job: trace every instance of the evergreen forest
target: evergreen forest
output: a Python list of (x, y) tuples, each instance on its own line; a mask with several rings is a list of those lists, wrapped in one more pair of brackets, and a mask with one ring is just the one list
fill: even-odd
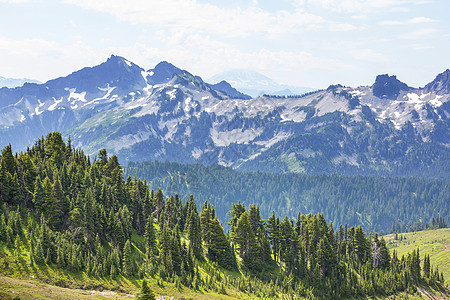
[(450, 214), (450, 180), (430, 180), (419, 178), (367, 176), (313, 175), (289, 173), (281, 174), (258, 172), (242, 172), (216, 165), (208, 166), (198, 165), (190, 165), (168, 162), (131, 162), (124, 170), (125, 174), (147, 180), (149, 186), (161, 187), (168, 193), (185, 195), (195, 194), (198, 206), (207, 201), (214, 205), (219, 220), (226, 222), (230, 203), (238, 201), (259, 205), (262, 217), (267, 219), (273, 211), (291, 218), (297, 218), (298, 212), (315, 214), (323, 213), (326, 219), (337, 225), (363, 226), (367, 231), (380, 233), (403, 232), (426, 228), (428, 223), (437, 229), (439, 224), (434, 224), (433, 219), (444, 219), (442, 223), (448, 222), (447, 218)]
[[(142, 174), (125, 176), (117, 156), (108, 156), (106, 150), (101, 150), (93, 159), (63, 140), (60, 133), (53, 131), (22, 153), (13, 154), (10, 144), (0, 152), (0, 225), (1, 273), (7, 274), (12, 265), (22, 263), (23, 253), (27, 253), (27, 263), (33, 268), (44, 266), (61, 269), (74, 274), (84, 274), (90, 278), (113, 280), (125, 277), (142, 281), (140, 300), (153, 297), (148, 281), (162, 287), (170, 283), (178, 289), (203, 293), (210, 291), (224, 295), (237, 291), (248, 298), (275, 299), (292, 299), (304, 297), (310, 299), (341, 299), (391, 295), (401, 292), (416, 293), (418, 286), (445, 291), (443, 274), (416, 250), (400, 257), (394, 252), (389, 251), (383, 238), (376, 233), (369, 233), (374, 228), (343, 224), (344, 215), (338, 224), (325, 218), (329, 215), (334, 221), (339, 211), (327, 210), (322, 205), (312, 209), (292, 203), (288, 214), (271, 204), (274, 211), (262, 218), (260, 201), (246, 205), (230, 195), (224, 198), (237, 200), (228, 203), (226, 233), (217, 212), (225, 209), (225, 202), (202, 201), (200, 206), (194, 196), (166, 193), (159, 187), (138, 179)], [(417, 181), (405, 179), (394, 180), (391, 186), (367, 177), (344, 178), (336, 176), (300, 177), (291, 177), (295, 183), (316, 184), (327, 193), (332, 193), (345, 184), (359, 185), (368, 191), (347, 201), (343, 191), (335, 195), (343, 201), (336, 206), (350, 211), (368, 205), (367, 195), (375, 188), (379, 188), (379, 202), (372, 205), (383, 206), (388, 193), (403, 190), (409, 195), (413, 186), (421, 193), (428, 193), (433, 201), (423, 205), (424, 194), (409, 200), (417, 209), (423, 207), (427, 213), (433, 212), (432, 208), (442, 206), (443, 212), (447, 210), (448, 183), (440, 181)], [(236, 176), (229, 184), (240, 186), (258, 184), (254, 176), (270, 176), (263, 174), (250, 174), (248, 178)], [(266, 183), (276, 189), (281, 188), (275, 184), (289, 180), (273, 178)], [(6, 252), (13, 253), (14, 261), (5, 261)], [(217, 193), (221, 183), (217, 182), (209, 187)], [(407, 209), (399, 211), (399, 215), (410, 213)], [(206, 177), (197, 177), (198, 182), (203, 182)], [(399, 198), (393, 205), (403, 204)], [(268, 190), (261, 185), (261, 193)], [(147, 172), (153, 166), (148, 163)]]

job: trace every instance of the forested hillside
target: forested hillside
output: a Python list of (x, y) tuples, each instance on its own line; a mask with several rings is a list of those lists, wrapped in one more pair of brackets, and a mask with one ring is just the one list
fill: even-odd
[(367, 176), (356, 176), (285, 174), (272, 174), (260, 172), (244, 173), (220, 166), (185, 165), (175, 163), (146, 162), (142, 163), (131, 163), (124, 170), (126, 174), (137, 174), (138, 178), (146, 179), (149, 186), (162, 187), (165, 191), (182, 195), (194, 194), (199, 204), (207, 200), (215, 206), (217, 215), (223, 223), (231, 202), (240, 201), (247, 204), (259, 204), (262, 218), (268, 218), (272, 211), (295, 218), (298, 212), (307, 213), (321, 213), (335, 224), (363, 225), (366, 230), (387, 233), (394, 231), (406, 231), (417, 223), (431, 223), (433, 217), (441, 216), (445, 217), (449, 216), (450, 182), (446, 180), (430, 180), (414, 178), (402, 178)]
[[(72, 147), (69, 140), (66, 145), (59, 133), (50, 133), (25, 152), (13, 155), (10, 144), (2, 150), (0, 168), (0, 272), (5, 275), (51, 280), (58, 285), (73, 285), (72, 278), (83, 278), (84, 285), (92, 279), (111, 284), (126, 280), (140, 281), (145, 278), (161, 291), (166, 287), (189, 293), (224, 295), (241, 298), (251, 297), (264, 298), (302, 297), (328, 299), (390, 295), (402, 291), (414, 294), (418, 285), (444, 290), (442, 274), (421, 267), (421, 257), (418, 250), (400, 258), (394, 253), (390, 253), (384, 240), (376, 234), (367, 235), (361, 226), (340, 226), (335, 228), (320, 214), (299, 213), (296, 219), (274, 213), (266, 220), (262, 220), (258, 205), (244, 205), (239, 202), (230, 205), (230, 231), (226, 236), (221, 223), (217, 218), (215, 207), (205, 202), (199, 210), (192, 195), (184, 204), (179, 195), (164, 195), (161, 189), (149, 190), (146, 183), (134, 177), (123, 178), (122, 169), (116, 156), (109, 157), (104, 149), (100, 151), (97, 158), (92, 159)], [(55, 269), (63, 270), (59, 278), (50, 279)]]

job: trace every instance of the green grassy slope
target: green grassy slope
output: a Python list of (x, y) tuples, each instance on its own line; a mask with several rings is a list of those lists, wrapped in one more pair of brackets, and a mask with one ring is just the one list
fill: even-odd
[[(30, 264), (29, 249), (27, 245), (28, 240), (23, 240), (20, 255), (15, 258), (13, 250), (0, 241), (0, 299), (11, 299), (15, 296), (25, 299), (93, 299), (129, 298), (138, 292), (141, 285), (141, 280), (134, 278), (130, 279), (120, 275), (113, 278), (107, 276), (101, 277), (87, 276), (85, 272), (70, 272), (66, 270), (58, 269), (56, 265), (46, 265)], [(197, 291), (171, 282), (164, 281), (162, 285), (157, 285), (160, 277), (156, 276), (148, 278), (149, 285), (154, 292), (156, 296), (165, 296), (188, 299), (248, 299), (252, 297), (237, 290), (230, 285), (225, 285), (225, 294), (220, 293), (220, 288), (216, 287), (206, 290), (200, 287)], [(199, 264), (199, 273), (206, 282), (210, 276), (237, 277), (241, 277), (240, 273), (227, 271), (214, 267), (206, 261)]]
[(430, 255), (430, 262), (433, 267), (437, 267), (444, 273), (445, 283), (448, 287), (450, 284), (450, 228), (444, 228), (446, 229), (428, 230), (418, 232), (402, 233), (403, 241), (395, 240), (395, 234), (391, 234), (384, 237), (387, 243), (388, 247), (391, 251), (396, 250), (399, 257), (419, 247), (421, 259), (425, 254)]
[[(23, 299), (96, 299), (129, 298), (139, 290), (141, 281), (136, 279), (131, 280), (119, 275), (113, 279), (106, 277), (89, 277), (83, 272), (74, 273), (59, 269), (53, 265), (30, 265), (28, 247), (22, 246), (20, 256), (14, 260), (14, 253), (4, 243), (0, 243), (0, 266), (2, 271), (0, 277), (0, 299), (12, 299), (15, 295)], [(441, 229), (418, 232), (406, 233), (401, 235), (405, 238), (401, 241), (393, 239), (395, 235), (384, 236), (391, 251), (395, 249), (400, 257), (418, 247), (422, 256), (426, 254), (430, 255), (432, 266), (438, 266), (440, 271), (444, 272), (447, 287), (450, 282), (450, 229)], [(184, 287), (178, 288), (174, 283), (164, 282), (163, 286), (158, 285), (158, 276), (149, 279), (149, 283), (156, 296), (167, 296), (188, 299), (251, 299), (252, 297), (237, 290), (229, 285), (225, 286), (226, 295), (221, 294), (217, 291), (200, 289), (196, 291)], [(241, 277), (240, 273), (220, 270), (206, 262), (199, 264), (199, 272), (205, 280), (213, 273), (219, 274), (224, 277)], [(428, 299), (419, 295), (408, 295), (402, 293), (396, 295), (402, 299)], [(24, 240), (24, 246), (28, 242)]]

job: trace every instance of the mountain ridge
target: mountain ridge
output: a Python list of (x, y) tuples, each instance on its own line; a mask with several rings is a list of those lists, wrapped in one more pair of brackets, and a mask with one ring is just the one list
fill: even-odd
[(97, 66), (84, 68), (69, 75), (40, 84), (26, 84), (19, 89), (0, 88), (0, 144), (5, 145), (12, 139), (16, 138), (19, 151), (31, 145), (34, 139), (54, 130), (61, 131), (66, 137), (71, 136), (74, 144), (93, 156), (103, 147), (125, 161), (164, 160), (186, 163), (219, 164), (243, 170), (270, 170), (276, 172), (364, 174), (430, 176), (449, 179), (449, 124), (450, 114), (448, 86), (448, 71), (443, 72), (423, 88), (412, 88), (401, 82), (395, 76), (379, 75), (372, 86), (364, 86), (355, 88), (333, 85), (328, 88), (298, 96), (282, 97), (263, 96), (249, 99), (228, 83), (221, 83), (223, 87), (205, 82), (199, 77), (166, 62), (162, 62), (147, 71), (122, 57), (112, 55), (107, 61)]

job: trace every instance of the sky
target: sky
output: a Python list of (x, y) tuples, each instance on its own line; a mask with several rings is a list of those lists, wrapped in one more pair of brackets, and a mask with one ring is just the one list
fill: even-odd
[(84, 67), (100, 64), (113, 54), (122, 56), (147, 70), (164, 60), (205, 79), (227, 70), (242, 69), (257, 71), (280, 83), (315, 88), (323, 88), (338, 83), (348, 86), (372, 85), (377, 74), (389, 74), (414, 87), (423, 86), (434, 79), (436, 75), (450, 68), (450, 0), (247, 0), (159, 0), (0, 0), (0, 76), (14, 78), (28, 78), (43, 81), (67, 75)]

